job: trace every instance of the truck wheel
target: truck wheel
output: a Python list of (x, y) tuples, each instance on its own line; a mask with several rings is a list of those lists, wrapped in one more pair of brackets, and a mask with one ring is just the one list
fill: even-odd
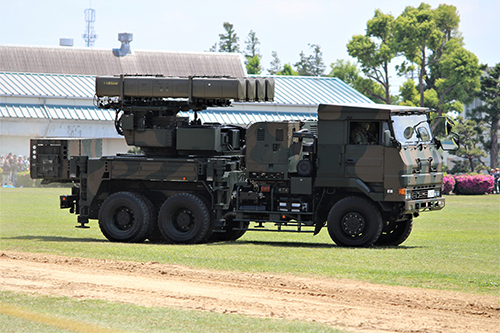
[(140, 242), (144, 241), (154, 226), (154, 212), (151, 204), (147, 198), (139, 194), (130, 192), (117, 192), (105, 199), (99, 210), (99, 226), (104, 236), (110, 241), (123, 242)]
[[(236, 214), (232, 212), (229, 212), (225, 214), (223, 218), (226, 220), (227, 228), (225, 232), (214, 232), (210, 240), (213, 241), (234, 241), (240, 238), (245, 234), (246, 230), (233, 230), (233, 228), (237, 227), (237, 222), (233, 221), (236, 216)], [(248, 227), (248, 222), (243, 223), (243, 227)]]
[(382, 219), (379, 211), (375, 205), (366, 199), (359, 197), (347, 197), (337, 202), (331, 209), (328, 215), (327, 222), (328, 231), (333, 241), (339, 246), (352, 247), (365, 247), (373, 245), (380, 235), (382, 230)]
[(400, 222), (390, 222), (383, 226), (382, 232), (379, 238), (375, 243), (375, 245), (390, 246), (395, 246), (399, 245), (405, 241), (409, 236), (412, 230), (413, 220), (410, 216), (410, 218), (404, 221)]
[(193, 194), (185, 193), (178, 193), (168, 198), (161, 207), (158, 216), (158, 225), (161, 233), (167, 242), (172, 243), (194, 244), (203, 241), (206, 237), (212, 224), (211, 214), (203, 200)]

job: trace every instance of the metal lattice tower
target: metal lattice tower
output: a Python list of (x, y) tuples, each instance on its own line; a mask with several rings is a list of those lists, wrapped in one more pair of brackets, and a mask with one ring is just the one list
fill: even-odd
[(82, 36), (85, 41), (86, 46), (88, 47), (92, 47), (94, 43), (97, 38), (97, 36), (94, 31), (95, 14), (96, 12), (94, 9), (90, 8), (84, 10), (85, 16), (85, 20), (87, 24), (85, 33)]

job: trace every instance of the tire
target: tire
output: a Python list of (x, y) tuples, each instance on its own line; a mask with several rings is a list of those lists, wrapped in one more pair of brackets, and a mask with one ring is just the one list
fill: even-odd
[[(236, 216), (236, 214), (232, 212), (228, 212), (223, 217), (226, 221), (227, 228), (225, 232), (214, 232), (209, 241), (234, 241), (242, 237), (246, 232), (246, 230), (233, 230), (233, 228), (237, 227), (236, 222), (233, 221)], [(243, 223), (244, 228), (248, 227), (248, 222)]]
[(161, 234), (168, 243), (195, 244), (204, 241), (211, 230), (212, 222), (211, 214), (203, 200), (195, 195), (187, 193), (178, 193), (168, 198), (162, 205), (158, 214), (158, 224)]
[(366, 199), (352, 196), (342, 199), (335, 204), (331, 209), (328, 215), (327, 222), (328, 231), (332, 239), (337, 245), (345, 247), (367, 247), (372, 245), (376, 242), (380, 235), (382, 230), (382, 220), (380, 212), (375, 205)]
[(105, 199), (99, 210), (99, 226), (104, 236), (109, 240), (115, 242), (141, 242), (145, 240), (155, 225), (155, 216), (153, 206), (147, 198), (140, 194), (129, 192), (117, 192)]
[(396, 246), (402, 244), (409, 236), (412, 230), (413, 223), (413, 219), (411, 217), (405, 221), (399, 222), (389, 222), (383, 226), (382, 232), (379, 238), (375, 243), (375, 245), (388, 246)]

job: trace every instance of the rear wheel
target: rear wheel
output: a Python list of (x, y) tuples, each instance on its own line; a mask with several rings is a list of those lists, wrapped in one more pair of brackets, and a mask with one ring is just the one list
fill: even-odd
[(147, 198), (140, 194), (129, 192), (117, 192), (106, 199), (101, 206), (99, 210), (99, 227), (106, 238), (111, 241), (126, 242), (140, 242), (144, 241), (154, 226), (154, 214), (153, 207)]
[(167, 242), (174, 243), (193, 244), (202, 242), (207, 236), (210, 230), (212, 223), (211, 214), (206, 205), (202, 199), (190, 193), (178, 193), (168, 198), (161, 207), (158, 216), (158, 225), (161, 233)]
[(337, 202), (331, 209), (328, 215), (327, 225), (330, 236), (335, 243), (340, 246), (351, 247), (365, 247), (373, 245), (380, 235), (382, 230), (382, 219), (379, 211), (375, 205), (366, 199), (359, 197), (347, 197)]
[(375, 243), (376, 245), (389, 246), (396, 246), (402, 244), (409, 236), (412, 230), (413, 220), (411, 217), (401, 222), (387, 222), (383, 227), (382, 232), (379, 238)]

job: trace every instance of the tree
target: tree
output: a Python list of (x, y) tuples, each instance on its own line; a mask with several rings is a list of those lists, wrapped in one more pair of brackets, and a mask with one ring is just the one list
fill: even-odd
[[(475, 120), (469, 119), (464, 120), (462, 117), (458, 117), (456, 126), (454, 127), (454, 131), (460, 136), (460, 148), (455, 152), (451, 153), (467, 160), (469, 164), (470, 171), (473, 172), (487, 169), (486, 164), (481, 159), (481, 157), (485, 157), (486, 153), (480, 148), (480, 134), (485, 128), (479, 124)], [(455, 172), (453, 168), (451, 172)]]
[(342, 80), (347, 84), (370, 99), (376, 103), (384, 103), (386, 102), (379, 97), (383, 95), (384, 90), (382, 86), (376, 82), (366, 78), (362, 76), (361, 71), (357, 68), (356, 64), (343, 60), (338, 60), (330, 65), (331, 69), (329, 76), (338, 78)]
[(257, 75), (262, 73), (262, 69), (260, 61), (260, 57), (257, 55), (251, 58), (247, 58), (246, 65), (246, 69), (248, 74), (257, 74)]
[(281, 63), (280, 59), (279, 59), (276, 51), (272, 51), (272, 57), (273, 59), (270, 64), (270, 68), (268, 69), (268, 73), (271, 75), (275, 75), (282, 70)]
[(479, 66), (479, 62), (476, 56), (471, 52), (465, 49), (457, 39), (451, 39), (446, 44), (445, 50), (437, 67), (441, 76), (434, 81), (434, 88), (438, 95), (439, 101), (435, 108), (439, 116), (446, 112), (455, 110), (462, 111), (463, 109), (462, 103), (467, 103), (472, 101), (480, 86), (479, 76), (481, 72)]
[[(223, 26), (226, 32), (225, 34), (219, 34), (218, 51), (221, 52), (239, 52), (239, 38), (236, 33), (234, 29), (232, 24), (228, 22), (223, 22)], [(212, 52), (217, 52), (217, 42), (208, 50)]]
[(317, 44), (308, 44), (313, 50), (313, 54), (308, 56), (305, 55), (303, 51), (301, 51), (300, 56), (300, 60), (293, 65), (295, 66), (299, 75), (306, 76), (320, 76), (323, 74), (326, 67), (323, 61), (323, 57), (320, 46)]
[(252, 29), (249, 33), (245, 42), (246, 46), (246, 52), (245, 57), (248, 59), (254, 58), (256, 56), (262, 57), (261, 56), (259, 47), (260, 43), (259, 39), (256, 36), (256, 34)]
[(361, 66), (362, 70), (369, 79), (377, 83), (374, 87), (383, 86), (382, 94), (376, 91), (369, 91), (370, 95), (381, 100), (387, 104), (391, 103), (389, 76), (389, 64), (396, 54), (393, 41), (393, 27), (394, 17), (389, 14), (383, 14), (380, 10), (376, 10), (373, 18), (367, 22), (366, 35), (354, 35), (347, 45), (347, 49), (350, 56), (357, 59)]
[(489, 140), (482, 140), (490, 153), (490, 168), (498, 168), (499, 150), (498, 135), (500, 116), (500, 62), (495, 67), (488, 69), (484, 68), (486, 71), (486, 75), (481, 76), (480, 81), (481, 88), (477, 95), (478, 98), (484, 103), (482, 106), (478, 107), (473, 110), (473, 116), (482, 120), (489, 128)]
[(245, 62), (248, 75), (249, 74), (261, 74), (262, 70), (261, 61), (260, 63), (261, 57), (259, 46), (260, 42), (253, 30), (251, 30), (248, 35), (246, 42), (245, 40), (246, 46), (246, 52), (245, 56), (246, 60)]
[(283, 75), (296, 76), (300, 74), (292, 68), (291, 64), (288, 63), (284, 65), (283, 70), (280, 71), (275, 74), (279, 75)]

